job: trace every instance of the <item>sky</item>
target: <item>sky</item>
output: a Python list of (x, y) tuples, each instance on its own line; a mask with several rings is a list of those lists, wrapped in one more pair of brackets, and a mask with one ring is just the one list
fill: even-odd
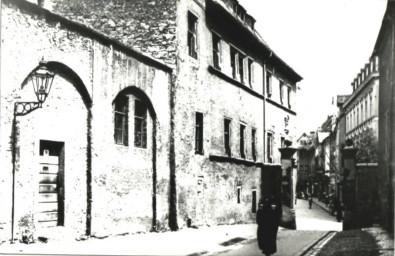
[[(346, 95), (352, 92), (351, 83), (364, 65), (368, 62), (373, 50), (388, 0), (239, 0), (240, 4), (256, 19), (255, 27), (273, 51), (304, 78), (296, 85), (301, 89), (297, 91), (296, 101), (297, 123), (297, 136), (305, 132), (315, 131), (324, 122), (328, 116), (337, 110), (336, 101), (336, 95)], [(335, 104), (332, 106), (332, 96), (335, 100)]]

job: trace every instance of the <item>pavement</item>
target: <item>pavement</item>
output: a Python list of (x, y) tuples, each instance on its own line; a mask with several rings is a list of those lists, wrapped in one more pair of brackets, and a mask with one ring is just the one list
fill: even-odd
[[(193, 256), (225, 254), (234, 251), (241, 247), (256, 246), (256, 224), (242, 224), (238, 225), (207, 226), (196, 228), (184, 228), (174, 232), (155, 232), (140, 234), (131, 234), (112, 236), (103, 239), (90, 237), (80, 242), (70, 238), (59, 240), (50, 240), (46, 243), (38, 241), (32, 244), (17, 243), (13, 244), (6, 243), (0, 244), (0, 255), (28, 254), (49, 255), (73, 254), (82, 255), (184, 255)], [(283, 247), (285, 253), (290, 246), (298, 246), (294, 252), (298, 251), (297, 255), (317, 255), (324, 246), (331, 246), (331, 239), (341, 231), (341, 223), (335, 222), (335, 217), (325, 212), (323, 207), (310, 209), (306, 200), (298, 200), (296, 208), (297, 224), (298, 230), (294, 231), (280, 228), (278, 236), (278, 240), (280, 247), (278, 255)], [(380, 227), (363, 229), (374, 237), (381, 254), (386, 256), (393, 255), (393, 239)], [(295, 243), (298, 237), (308, 237), (312, 237), (308, 242), (305, 238)], [(315, 206), (319, 206), (319, 202), (315, 202)]]
[[(373, 227), (360, 229), (362, 232), (354, 232), (352, 236), (346, 238), (348, 239), (347, 243), (352, 244), (364, 243), (364, 239), (367, 239), (363, 236), (363, 231), (371, 235), (374, 239), (376, 244), (376, 248), (371, 248), (371, 251), (378, 250), (378, 255), (383, 256), (394, 256), (394, 238), (388, 232), (378, 225), (374, 225)], [(323, 237), (301, 255), (307, 256), (307, 255), (311, 256), (320, 255), (323, 253), (323, 246), (334, 247), (338, 246), (336, 242), (330, 240), (335, 237), (336, 233), (329, 233)], [(313, 200), (313, 207), (315, 206), (320, 208), (326, 211), (330, 214), (329, 207), (324, 203), (320, 201), (315, 197)], [(341, 255), (340, 250), (348, 248), (334, 248), (337, 254), (337, 255)], [(343, 232), (341, 228), (337, 235), (339, 235), (346, 232)]]

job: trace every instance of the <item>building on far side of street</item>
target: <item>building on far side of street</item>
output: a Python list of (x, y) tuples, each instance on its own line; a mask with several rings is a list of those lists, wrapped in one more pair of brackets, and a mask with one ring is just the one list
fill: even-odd
[(297, 192), (302, 192), (305, 194), (314, 194), (313, 187), (314, 182), (315, 164), (315, 147), (316, 133), (313, 131), (308, 134), (304, 133), (301, 135), (297, 141), (298, 148), (296, 162), (297, 160), (297, 166), (298, 178), (296, 188)]
[(395, 59), (395, 1), (389, 0), (387, 6), (386, 12), (385, 12), (380, 30), (372, 55), (379, 59), (378, 69), (380, 73), (379, 82), (379, 91), (380, 89), (378, 116), (379, 120), (378, 129), (379, 134), (378, 151), (378, 160), (379, 164), (378, 175), (378, 184), (380, 203), (380, 223), (386, 229), (393, 234), (394, 230), (394, 210), (395, 178), (394, 174), (395, 166), (395, 95), (395, 69), (394, 65)]

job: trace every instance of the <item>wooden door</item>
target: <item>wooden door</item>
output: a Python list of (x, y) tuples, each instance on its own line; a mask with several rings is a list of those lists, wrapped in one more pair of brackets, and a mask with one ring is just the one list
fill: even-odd
[(37, 218), (39, 227), (52, 227), (62, 225), (64, 224), (64, 185), (63, 156), (63, 143), (47, 141), (40, 141), (39, 169), (38, 214)]

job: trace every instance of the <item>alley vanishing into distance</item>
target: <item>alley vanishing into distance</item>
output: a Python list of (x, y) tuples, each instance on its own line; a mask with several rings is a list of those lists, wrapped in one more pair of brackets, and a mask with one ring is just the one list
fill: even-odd
[[(335, 217), (331, 215), (325, 210), (316, 204), (313, 204), (312, 209), (309, 209), (308, 200), (298, 199), (295, 209), (296, 213), (297, 230), (284, 229), (280, 228), (277, 238), (277, 253), (274, 255), (289, 256), (299, 255), (309, 248), (313, 244), (321, 238), (326, 235), (328, 231), (341, 231), (342, 226), (342, 222), (337, 222)], [(262, 254), (255, 239), (254, 242), (233, 246), (231, 250), (219, 253), (214, 255), (231, 255), (238, 256), (242, 255), (249, 256), (262, 255)]]

